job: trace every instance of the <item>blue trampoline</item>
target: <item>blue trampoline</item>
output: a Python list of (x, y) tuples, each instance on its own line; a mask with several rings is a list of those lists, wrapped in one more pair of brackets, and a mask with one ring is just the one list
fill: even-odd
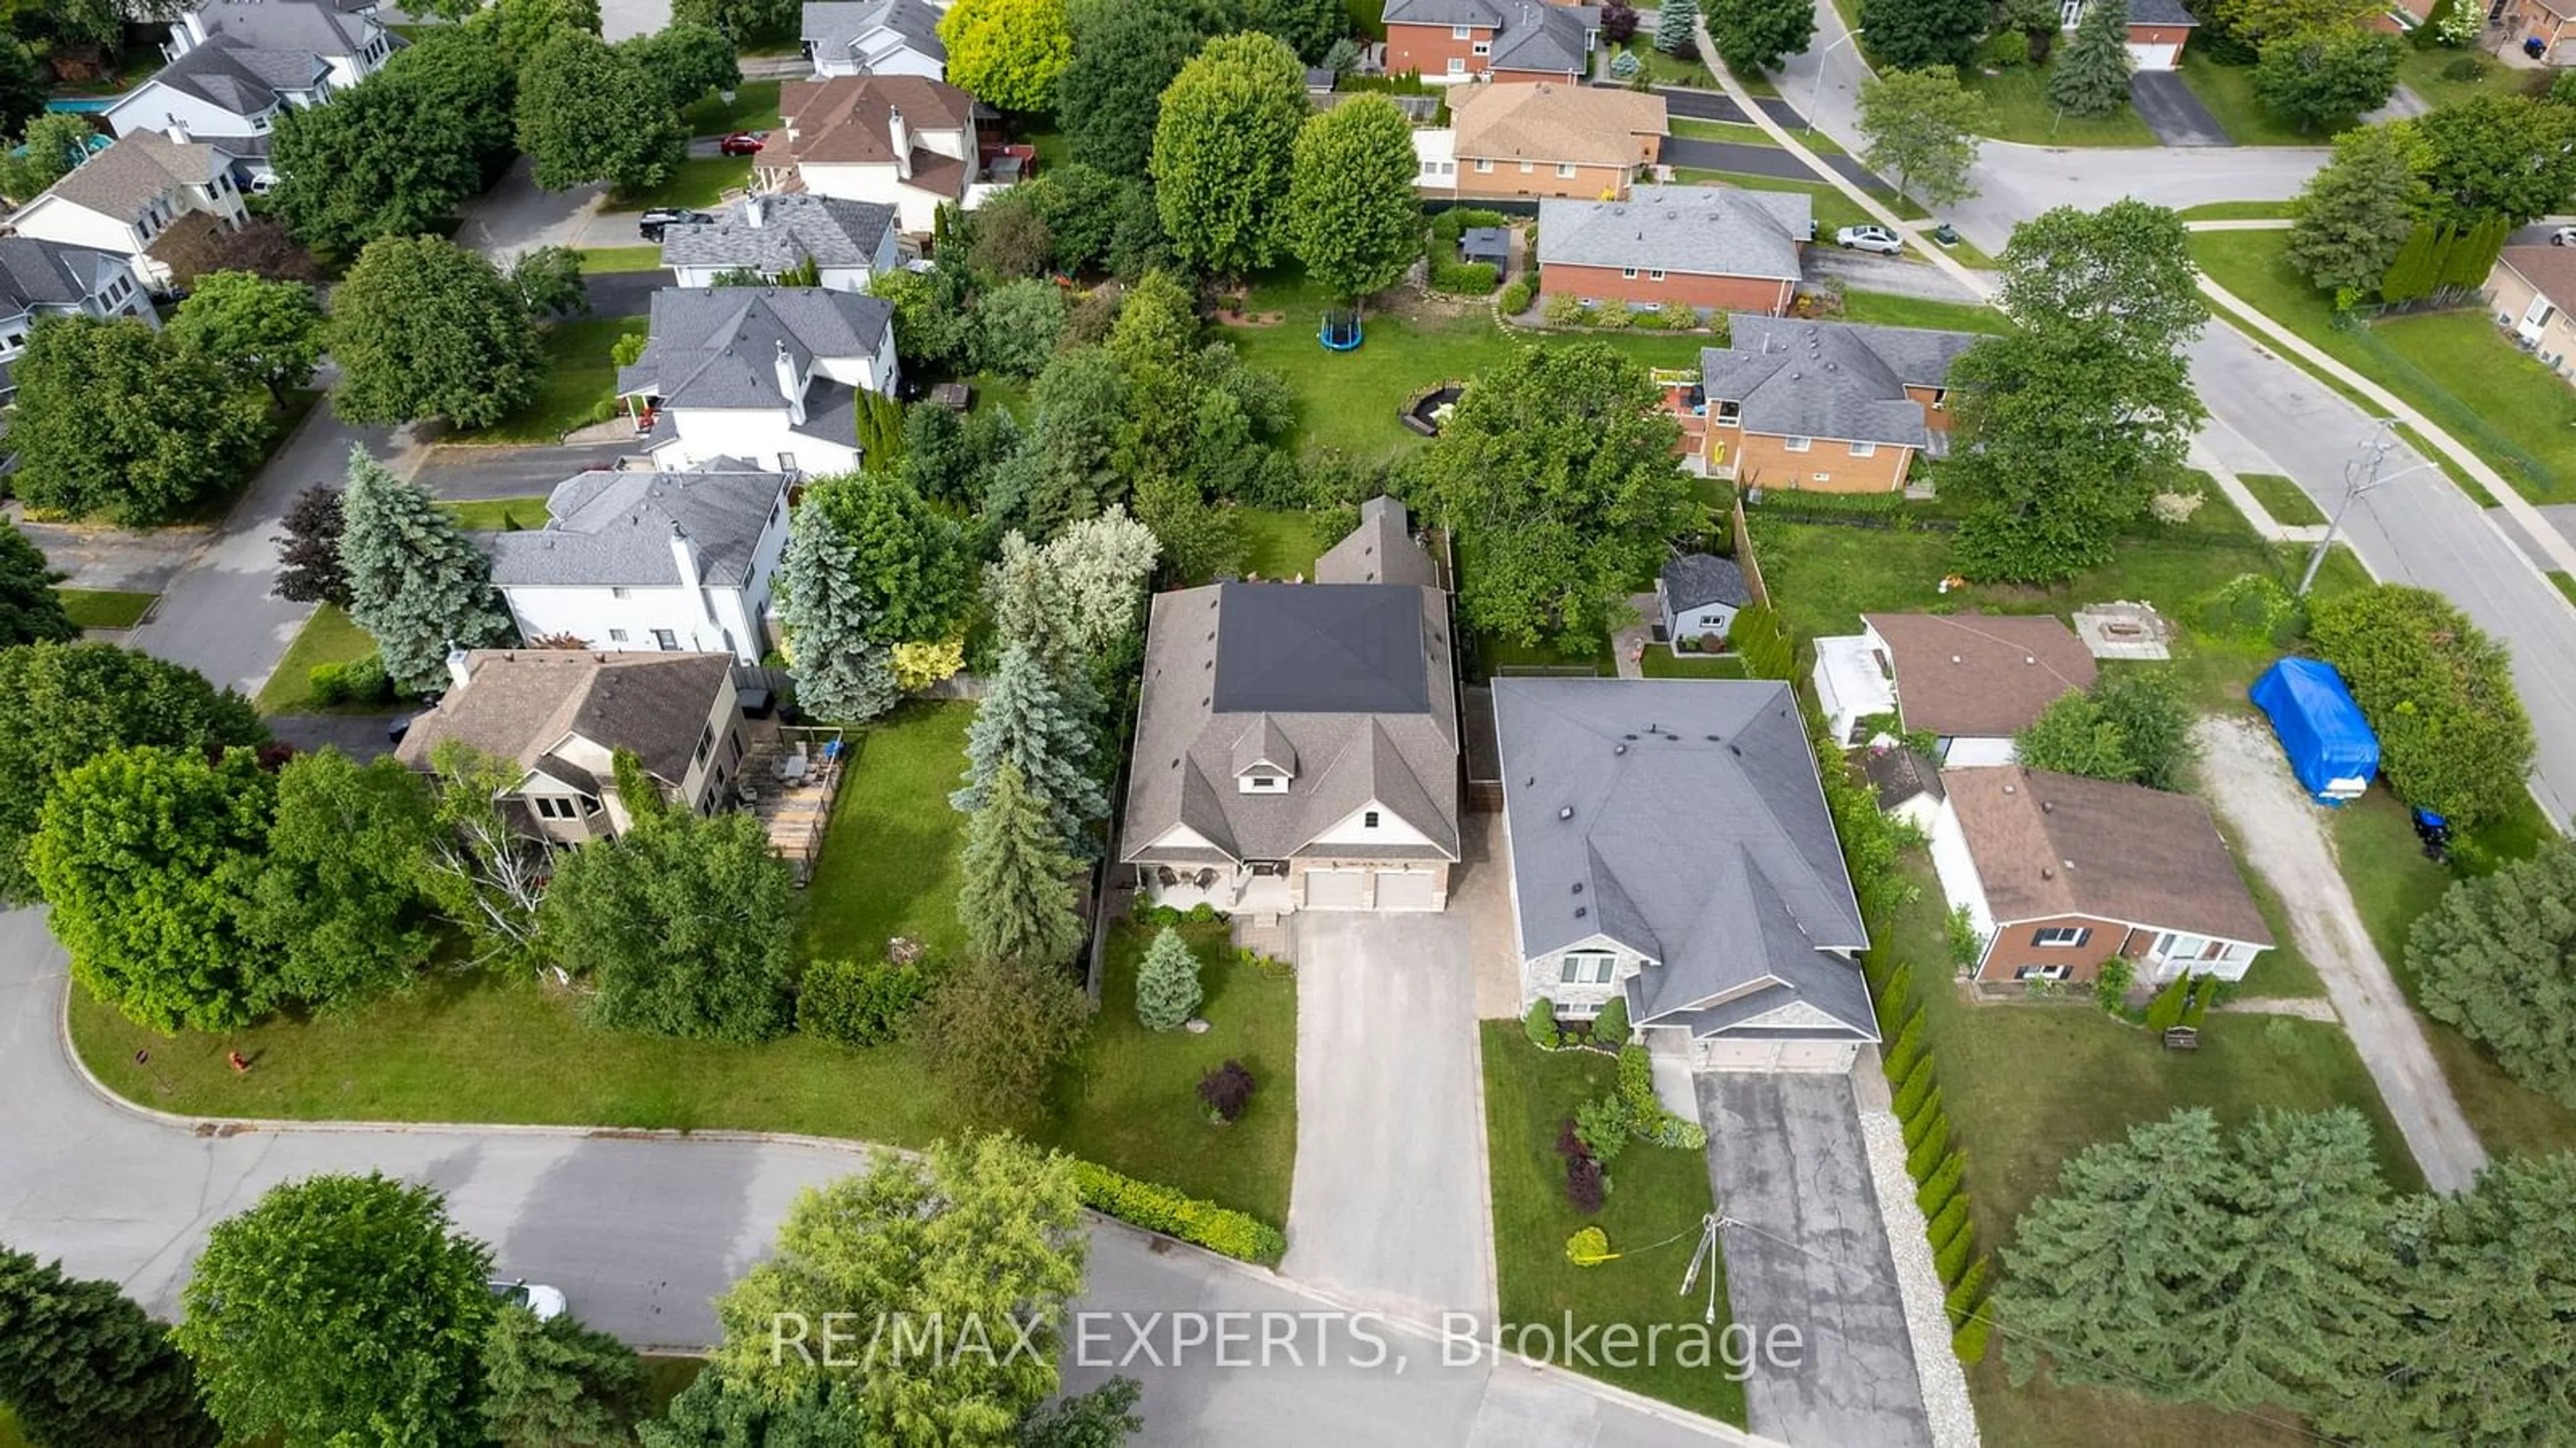
[(1326, 349), (1345, 352), (1357, 349), (1363, 342), (1363, 328), (1359, 313), (1354, 309), (1328, 309), (1323, 315), (1319, 330), (1319, 340)]

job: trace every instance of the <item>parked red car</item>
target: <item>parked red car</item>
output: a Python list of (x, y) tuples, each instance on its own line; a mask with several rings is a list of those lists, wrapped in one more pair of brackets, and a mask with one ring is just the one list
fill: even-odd
[(735, 132), (722, 137), (718, 143), (720, 155), (728, 157), (750, 156), (762, 149), (767, 132)]

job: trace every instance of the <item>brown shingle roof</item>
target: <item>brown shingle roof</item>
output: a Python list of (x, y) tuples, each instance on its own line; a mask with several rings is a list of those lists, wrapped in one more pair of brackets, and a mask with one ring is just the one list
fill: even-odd
[(1947, 737), (1993, 737), (2010, 735), (2030, 724), (2047, 705), (2065, 693), (2089, 690), (2097, 676), (2096, 663), (2075, 633), (2054, 616), (1870, 614), (1864, 620), (1887, 644), (1894, 666), (1900, 716), (1905, 727)]
[(2161, 930), (2182, 931), (2267, 946), (2275, 942), (2204, 805), (2192, 796), (2011, 766), (1943, 771), (1941, 779), (1976, 864), (1994, 918), (2001, 923), (2079, 914)]
[(2503, 248), (2498, 261), (2518, 273), (2545, 297), (2562, 308), (2576, 304), (2576, 249), (2541, 245), (2519, 245)]
[(1666, 101), (1652, 94), (1543, 82), (1459, 88), (1466, 92), (1452, 101), (1456, 157), (1561, 162), (1602, 166), (1629, 166), (1638, 162), (1637, 134), (1667, 134)]
[(468, 655), (469, 683), (444, 695), (435, 709), (416, 718), (396, 752), (407, 765), (426, 767), (435, 746), (453, 738), (484, 754), (510, 759), (531, 770), (570, 734), (606, 747), (634, 749), (649, 771), (673, 783), (683, 779), (718, 692), (731, 690), (732, 655), (717, 653), (593, 652), (549, 650), (482, 650)]
[[(784, 129), (796, 133), (786, 146), (792, 158), (800, 162), (860, 164), (892, 162), (890, 114), (899, 110), (916, 138), (923, 130), (971, 130), (973, 98), (960, 89), (924, 76), (889, 75), (838, 77), (818, 82), (788, 82), (781, 87), (780, 107)], [(924, 148), (914, 145), (917, 171)]]

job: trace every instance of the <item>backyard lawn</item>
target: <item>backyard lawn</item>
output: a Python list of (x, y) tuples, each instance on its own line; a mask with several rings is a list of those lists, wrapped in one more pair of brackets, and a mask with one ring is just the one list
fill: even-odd
[(1315, 514), (1298, 510), (1243, 507), (1233, 510), (1244, 540), (1243, 572), (1274, 580), (1313, 575), (1315, 562), (1332, 540), (1322, 537)]
[(55, 593), (72, 623), (84, 629), (126, 629), (134, 627), (158, 597), (156, 593), (127, 591), (56, 588)]
[(701, 157), (680, 160), (660, 184), (640, 191), (617, 191), (609, 198), (608, 209), (615, 211), (632, 211), (663, 207), (711, 208), (718, 204), (729, 190), (739, 190), (749, 185), (754, 159), (749, 157), (727, 158)]
[(385, 705), (324, 705), (311, 695), (309, 671), (320, 665), (351, 662), (375, 650), (373, 640), (340, 609), (327, 603), (316, 607), (258, 693), (254, 703), (262, 715), (384, 712)]
[(531, 401), (500, 422), (486, 429), (459, 431), (445, 441), (469, 444), (553, 444), (569, 431), (592, 423), (602, 402), (612, 402), (616, 370), (611, 353), (621, 335), (646, 330), (647, 320), (641, 316), (560, 321), (543, 328), (542, 342), (548, 369)]
[(2333, 133), (2346, 128), (2350, 121), (2305, 131), (2261, 104), (2253, 88), (2254, 67), (2216, 62), (2202, 47), (2186, 46), (2179, 72), (2185, 85), (2203, 104), (2236, 145), (2321, 147), (2330, 144)]
[(899, 936), (924, 942), (935, 956), (954, 958), (964, 950), (965, 936), (955, 912), (967, 816), (949, 807), (946, 796), (961, 783), (965, 730), (975, 710), (969, 703), (914, 701), (851, 736), (856, 756), (844, 781), (808, 891), (811, 901), (804, 929), (808, 958), (844, 957), (880, 960), (890, 939)]
[[(2399, 82), (2430, 107), (2439, 108), (2482, 94), (2521, 94), (2523, 77), (2536, 74), (2545, 76), (2549, 73), (2520, 71), (2478, 50), (2418, 49), (2408, 48), (2399, 65)], [(2456, 77), (2446, 73), (2456, 68), (2471, 73)]]
[(1678, 655), (1666, 647), (1649, 644), (1641, 661), (1642, 673), (1649, 678), (1739, 679), (1747, 677), (1741, 658), (1735, 655)]
[(529, 496), (512, 498), (445, 501), (439, 504), (465, 531), (487, 532), (540, 529), (548, 522), (547, 496)]
[[(1701, 1328), (1711, 1282), (1705, 1274), (1688, 1298), (1677, 1293), (1713, 1198), (1704, 1154), (1631, 1141), (1607, 1171), (1613, 1186), (1599, 1215), (1586, 1217), (1568, 1201), (1564, 1160), (1555, 1150), (1560, 1128), (1584, 1102), (1610, 1094), (1615, 1088), (1614, 1058), (1590, 1051), (1541, 1052), (1516, 1022), (1488, 1022), (1481, 1029), (1500, 1323), (1546, 1328), (1558, 1336), (1560, 1363), (1619, 1386), (1740, 1426), (1746, 1419), (1744, 1387), (1715, 1365), (1688, 1369), (1673, 1361), (1622, 1369), (1563, 1360), (1563, 1324), (1631, 1324), (1641, 1338), (1670, 1324), (1672, 1339), (1688, 1331), (1723, 1332), (1729, 1309), (1720, 1266), (1715, 1287), (1717, 1325)], [(1601, 1227), (1618, 1259), (1579, 1268), (1566, 1258), (1566, 1239), (1585, 1225)]]
[(1989, 120), (1984, 133), (1997, 139), (2043, 146), (2119, 146), (2152, 147), (2159, 144), (2153, 132), (2126, 103), (2107, 116), (2093, 118), (2062, 116), (2047, 94), (2048, 66), (2019, 65), (1989, 75), (1972, 65), (1959, 76), (1963, 86), (1986, 100)]
[(2327, 522), (2326, 514), (2292, 478), (2275, 474), (2253, 473), (2239, 475), (2239, 479), (2277, 523), (2287, 526), (2317, 525)]
[[(2211, 279), (2252, 307), (2413, 405), (2479, 455), (2529, 500), (2540, 503), (2576, 501), (2576, 390), (2500, 335), (2482, 309), (2417, 315), (2348, 329), (2335, 327), (2329, 299), (2288, 268), (2283, 259), (2287, 234), (2279, 231), (2195, 232), (2190, 240), (2196, 261)], [(2474, 387), (2474, 404), (2453, 391), (2444, 378)]]

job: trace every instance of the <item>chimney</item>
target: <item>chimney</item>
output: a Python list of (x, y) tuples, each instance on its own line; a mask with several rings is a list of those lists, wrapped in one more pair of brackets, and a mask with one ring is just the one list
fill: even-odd
[(164, 131), (170, 141), (179, 145), (187, 145), (192, 143), (192, 134), (187, 124), (176, 116), (168, 116), (168, 123)]
[(793, 356), (783, 340), (777, 341), (775, 362), (777, 382), (788, 406), (793, 424), (800, 425), (806, 421), (805, 388), (803, 379), (799, 376)]
[(760, 229), (765, 223), (765, 197), (756, 192), (746, 195), (743, 205), (743, 214), (746, 225), (753, 229)]
[(898, 108), (889, 107), (889, 145), (894, 155), (898, 178), (909, 181), (912, 175), (911, 140), (908, 127)]
[(463, 691), (471, 682), (471, 672), (468, 652), (451, 640), (445, 662), (452, 690)]
[(698, 553), (693, 541), (675, 520), (671, 528), (669, 544), (681, 588), (695, 594), (700, 588), (703, 580)]

